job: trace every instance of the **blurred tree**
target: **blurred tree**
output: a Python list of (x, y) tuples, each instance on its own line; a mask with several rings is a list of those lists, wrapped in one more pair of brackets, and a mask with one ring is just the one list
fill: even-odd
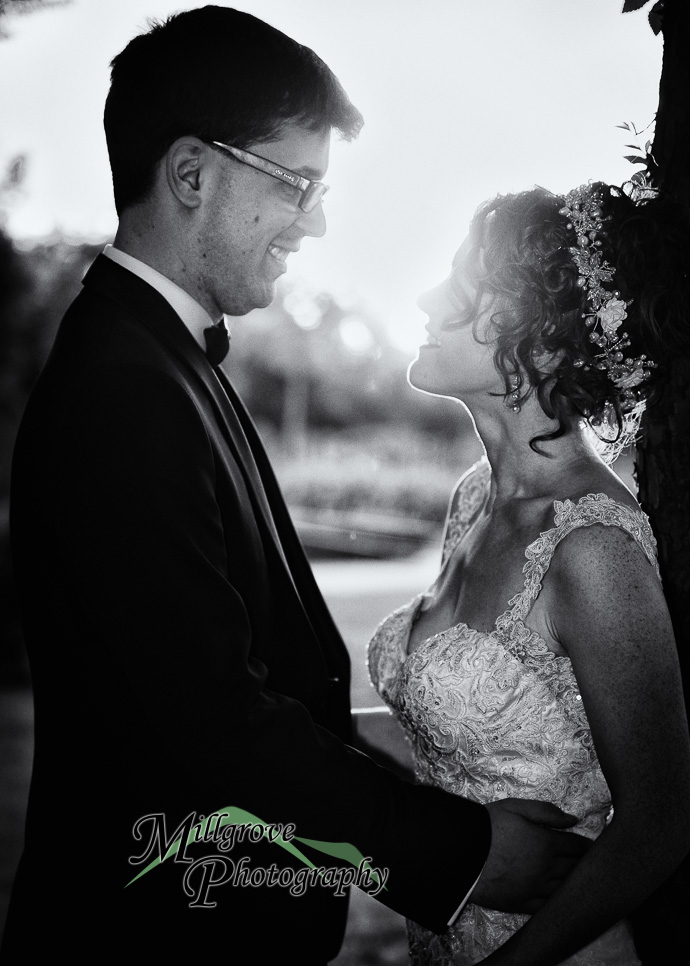
[(37, 10), (58, 6), (64, 6), (72, 2), (69, 0), (0, 0), (0, 39), (5, 38), (10, 35), (5, 28), (4, 21), (9, 17), (16, 15), (31, 13)]
[(405, 379), (408, 357), (392, 345), (382, 323), (362, 304), (342, 304), (327, 292), (308, 292), (299, 282), (281, 291), (270, 307), (253, 313), (233, 327), (232, 348), (226, 365), (254, 417), (280, 434), (283, 449), (298, 454), (307, 435), (314, 430), (343, 430), (364, 426), (383, 425), (415, 428), (428, 434), (432, 443), (439, 438), (454, 440), (468, 431), (459, 406), (448, 400), (429, 399), (411, 390)]
[(18, 318), (20, 314), (20, 306), (29, 289), (29, 281), (20, 257), (5, 230), (2, 211), (5, 200), (14, 192), (20, 183), (22, 166), (16, 159), (9, 167), (6, 176), (0, 184), (0, 640), (6, 644), (0, 656), (0, 681), (21, 667), (21, 640), (13, 594), (9, 548), (9, 500), (10, 460), (16, 429), (21, 411), (20, 370), (17, 353)]
[[(9, 556), (8, 503), (10, 460), (14, 437), (25, 398), (25, 386), (30, 372), (37, 367), (31, 364), (31, 333), (23, 324), (22, 306), (31, 289), (31, 278), (4, 227), (3, 210), (12, 192), (20, 186), (25, 158), (17, 157), (10, 165), (5, 179), (0, 185), (0, 640), (5, 646), (0, 652), (0, 671), (3, 679), (19, 673), (20, 636), (11, 584), (11, 569)], [(52, 7), (67, 5), (72, 0), (0, 0), (0, 40), (9, 38), (8, 22), (12, 17)]]
[[(637, 446), (636, 467), (640, 503), (649, 517), (658, 542), (659, 562), (678, 647), (687, 703), (690, 689), (690, 611), (687, 604), (690, 596), (690, 306), (679, 307), (673, 325), (665, 335), (665, 356), (658, 360), (664, 367), (666, 388), (662, 396), (645, 413), (642, 438)], [(690, 4), (685, 0), (658, 0), (648, 14), (653, 32), (663, 34), (664, 50), (654, 140), (646, 160), (656, 188), (677, 203), (690, 223), (690, 96), (690, 61), (687, 54), (690, 41)], [(690, 862), (688, 858), (674, 875), (634, 916), (636, 941), (645, 966), (663, 966), (677, 960), (677, 950), (684, 946), (687, 909), (690, 902)], [(626, 0), (623, 13), (646, 7), (647, 0)], [(690, 249), (685, 262), (690, 267)]]
[(12, 589), (9, 549), (8, 514), (11, 455), (18, 426), (29, 392), (46, 357), (63, 313), (79, 290), (81, 277), (101, 246), (69, 242), (61, 238), (35, 245), (25, 251), (19, 250), (5, 232), (0, 218), (0, 642), (0, 680), (23, 680), (26, 674), (16, 606)]
[(15, 426), (21, 412), (22, 398), (21, 386), (22, 382), (21, 337), (19, 322), (22, 301), (26, 298), (29, 290), (29, 278), (21, 258), (4, 229), (0, 226), (0, 451), (2, 455), (0, 466), (0, 499), (5, 499), (9, 489), (9, 462), (5, 457), (11, 448)]

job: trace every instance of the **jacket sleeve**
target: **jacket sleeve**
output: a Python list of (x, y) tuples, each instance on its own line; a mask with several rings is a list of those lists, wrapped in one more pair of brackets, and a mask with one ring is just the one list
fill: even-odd
[[(441, 932), (480, 872), (489, 847), (489, 817), (484, 808), (439, 790), (406, 784), (314, 723), (303, 703), (267, 687), (267, 667), (258, 657), (247, 604), (232, 578), (233, 560), (248, 545), (242, 519), (218, 505), (218, 470), (206, 423), (184, 386), (154, 367), (129, 365), (104, 368), (82, 385), (55, 437), (56, 479), (52, 514), (78, 610), (92, 629), (92, 644), (83, 655), (89, 686), (99, 691), (102, 719), (122, 733), (129, 770), (143, 786), (155, 787), (161, 760), (175, 769), (177, 784), (189, 789), (189, 807), (202, 800), (217, 808), (239, 805), (268, 822), (292, 822), (304, 838), (351, 843), (377, 866), (390, 869), (386, 893), (378, 897), (403, 914)], [(131, 726), (117, 725), (126, 704)]]

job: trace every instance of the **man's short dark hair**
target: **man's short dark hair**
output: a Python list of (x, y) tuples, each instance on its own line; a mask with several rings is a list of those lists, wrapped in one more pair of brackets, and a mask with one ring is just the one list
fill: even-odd
[(356, 137), (364, 121), (327, 65), (312, 51), (252, 15), (229, 8), (208, 6), (172, 16), (165, 21), (152, 23), (149, 31), (133, 39), (112, 61), (111, 84), (105, 107), (104, 122), (110, 160), (117, 213), (143, 200), (152, 187), (156, 164), (178, 137), (193, 135), (205, 140), (216, 140), (243, 147), (276, 139), (287, 122), (297, 123), (311, 130), (337, 130), (346, 140)]

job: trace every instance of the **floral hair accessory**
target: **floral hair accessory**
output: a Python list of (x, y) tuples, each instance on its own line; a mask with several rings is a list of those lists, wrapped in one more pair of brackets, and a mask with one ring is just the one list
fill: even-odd
[[(569, 249), (579, 273), (578, 285), (587, 291), (587, 308), (583, 315), (586, 325), (591, 329), (588, 339), (602, 350), (593, 356), (596, 368), (604, 370), (616, 389), (621, 412), (630, 413), (643, 403), (645, 390), (640, 388), (650, 375), (650, 370), (657, 365), (644, 354), (636, 358), (626, 357), (624, 350), (631, 344), (628, 334), (620, 328), (627, 316), (627, 309), (631, 302), (621, 299), (619, 291), (611, 291), (604, 286), (614, 279), (614, 269), (603, 257), (601, 251), (604, 219), (601, 204), (601, 196), (597, 188), (590, 185), (583, 185), (569, 192), (559, 213), (568, 218), (568, 228), (573, 228), (577, 236), (577, 246)], [(585, 365), (584, 360), (578, 360), (575, 365)]]

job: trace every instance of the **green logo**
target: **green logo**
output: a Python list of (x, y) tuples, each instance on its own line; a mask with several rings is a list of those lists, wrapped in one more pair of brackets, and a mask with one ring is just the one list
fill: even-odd
[[(129, 864), (145, 866), (125, 885), (126, 889), (168, 859), (187, 865), (183, 880), (183, 891), (193, 899), (189, 906), (213, 908), (217, 903), (207, 901), (210, 887), (230, 883), (236, 886), (281, 886), (289, 889), (294, 896), (303, 894), (309, 884), (335, 888), (335, 895), (343, 895), (348, 887), (353, 884), (375, 896), (384, 888), (390, 870), (372, 867), (370, 857), (366, 857), (351, 843), (323, 841), (295, 836), (295, 825), (270, 824), (240, 807), (227, 807), (197, 820), (196, 812), (190, 812), (168, 839), (164, 813), (153, 813), (142, 817), (134, 825), (133, 833), (136, 840), (144, 839), (143, 829), (148, 828), (149, 833), (147, 847), (140, 855), (130, 857)], [(247, 857), (236, 863), (227, 853), (240, 842), (258, 842), (263, 839), (279, 846), (303, 863), (305, 869), (279, 868), (274, 863), (269, 869), (251, 868)], [(346, 863), (345, 867), (317, 867), (295, 842)], [(218, 853), (195, 860), (186, 853), (187, 847), (198, 843), (210, 844), (216, 847)]]

